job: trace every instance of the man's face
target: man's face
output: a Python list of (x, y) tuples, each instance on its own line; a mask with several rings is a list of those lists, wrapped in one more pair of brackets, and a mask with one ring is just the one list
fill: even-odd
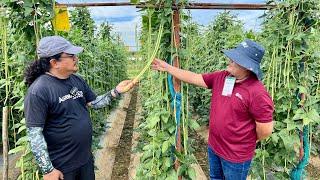
[(242, 76), (246, 73), (247, 73), (248, 70), (245, 68), (237, 64), (233, 61), (230, 58), (229, 61), (227, 68), (227, 71), (232, 75), (236, 77), (240, 77)]
[(57, 64), (59, 67), (59, 71), (61, 71), (63, 73), (70, 73), (70, 74), (74, 73), (78, 71), (78, 60), (79, 60), (77, 56), (72, 54), (62, 53), (60, 58), (58, 62), (57, 60)]

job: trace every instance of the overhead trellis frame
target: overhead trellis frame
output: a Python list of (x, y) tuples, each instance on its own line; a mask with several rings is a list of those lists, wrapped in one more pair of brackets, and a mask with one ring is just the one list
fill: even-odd
[[(256, 4), (248, 3), (234, 3), (230, 4), (224, 3), (186, 3), (184, 4), (172, 4), (172, 9), (220, 9), (241, 10), (265, 10), (276, 7), (274, 6), (276, 5), (266, 4), (260, 4), (254, 3)], [(101, 2), (99, 3), (64, 3), (59, 4), (59, 3), (56, 4), (57, 6), (62, 5), (60, 6), (75, 7), (92, 7), (111, 6), (135, 6), (138, 8), (160, 8), (165, 6), (158, 5), (154, 5), (146, 3), (133, 3), (127, 2), (109, 3)]]

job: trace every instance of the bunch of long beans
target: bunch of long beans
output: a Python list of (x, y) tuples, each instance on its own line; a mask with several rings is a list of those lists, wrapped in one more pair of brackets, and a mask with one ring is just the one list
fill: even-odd
[(262, 41), (266, 49), (266, 54), (263, 64), (263, 68), (266, 73), (264, 81), (275, 103), (275, 110), (274, 119), (276, 122), (275, 129), (270, 139), (260, 143), (252, 170), (253, 177), (259, 176), (265, 179), (268, 172), (281, 179), (288, 178), (291, 170), (299, 160), (299, 156), (297, 150), (300, 146), (300, 130), (305, 126), (309, 126), (309, 129), (319, 124), (319, 105), (316, 104), (319, 100), (319, 96), (316, 92), (320, 60), (314, 55), (319, 51), (319, 47), (315, 48), (314, 34), (312, 33), (319, 30), (319, 19), (315, 17), (315, 12), (319, 12), (319, 2), (312, 0), (303, 1), (287, 0), (278, 4), (277, 8), (267, 12), (260, 41)]

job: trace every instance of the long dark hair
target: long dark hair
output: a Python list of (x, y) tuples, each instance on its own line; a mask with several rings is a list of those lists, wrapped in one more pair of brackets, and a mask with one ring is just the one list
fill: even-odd
[(59, 61), (60, 58), (62, 53), (49, 57), (43, 58), (41, 58), (30, 63), (26, 68), (24, 73), (25, 83), (28, 87), (40, 76), (43, 74), (44, 74), (50, 70), (50, 60), (53, 59)]

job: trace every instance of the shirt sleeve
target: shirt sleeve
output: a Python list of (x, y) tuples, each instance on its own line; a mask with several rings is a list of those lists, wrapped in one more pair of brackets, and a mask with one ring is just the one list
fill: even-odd
[(85, 85), (85, 89), (86, 93), (85, 91), (84, 95), (87, 103), (94, 101), (97, 97), (96, 95), (92, 90), (86, 82)]
[(253, 119), (255, 119), (255, 121), (262, 123), (267, 123), (272, 121), (273, 117), (274, 105), (272, 100), (270, 96), (267, 92), (264, 93), (257, 96), (253, 99), (250, 108), (249, 106), (249, 111)]
[(80, 78), (83, 84), (84, 88), (84, 96), (86, 100), (86, 104), (87, 103), (94, 101), (97, 97), (96, 95), (92, 90), (88, 84), (81, 76), (77, 75), (78, 78)]
[(26, 97), (25, 101), (24, 102), (24, 110), (25, 114), (26, 122), (27, 127), (41, 127), (43, 128), (45, 123), (48, 111), (48, 102), (43, 99), (35, 94), (31, 93), (29, 93)]
[(50, 173), (54, 168), (50, 159), (48, 151), (47, 144), (44, 138), (43, 133), (43, 128), (37, 127), (28, 127), (27, 130), (27, 135), (30, 142), (30, 144), (31, 150), (34, 155), (37, 162), (41, 170), (44, 174)]
[(217, 72), (206, 73), (202, 74), (202, 77), (204, 81), (208, 88), (208, 89), (212, 89), (213, 87), (214, 82), (215, 84), (215, 80), (221, 72), (222, 71), (215, 71)]

